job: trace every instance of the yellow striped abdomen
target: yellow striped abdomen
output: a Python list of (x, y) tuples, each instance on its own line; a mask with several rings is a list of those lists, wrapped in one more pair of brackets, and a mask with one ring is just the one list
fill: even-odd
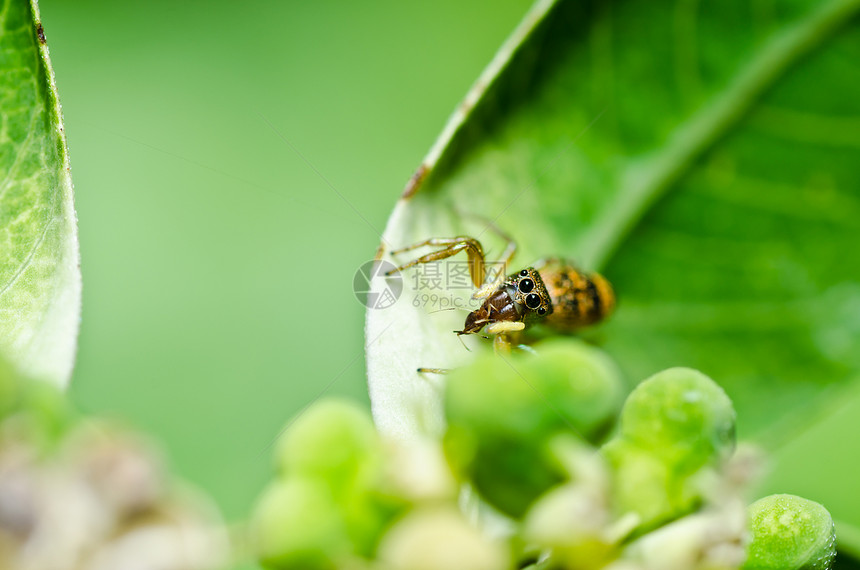
[(612, 313), (615, 305), (615, 297), (611, 286), (605, 278), (597, 273), (587, 274), (564, 262), (551, 262), (539, 271), (552, 303), (552, 311), (546, 318), (545, 323), (549, 326), (565, 332), (598, 322)]

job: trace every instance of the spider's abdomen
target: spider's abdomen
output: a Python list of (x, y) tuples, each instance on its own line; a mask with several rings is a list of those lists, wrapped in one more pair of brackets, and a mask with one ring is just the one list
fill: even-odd
[(597, 273), (587, 274), (564, 262), (553, 262), (541, 269), (540, 274), (552, 302), (552, 313), (546, 316), (545, 324), (563, 331), (568, 331), (597, 322), (611, 314), (615, 305), (615, 297), (611, 286), (605, 278)]

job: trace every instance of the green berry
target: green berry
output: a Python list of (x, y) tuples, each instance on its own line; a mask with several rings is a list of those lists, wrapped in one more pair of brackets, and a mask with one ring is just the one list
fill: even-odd
[(562, 482), (567, 474), (551, 453), (545, 441), (498, 437), (481, 443), (468, 468), (468, 474), (476, 490), (492, 505), (504, 513), (518, 518), (524, 515), (531, 503), (546, 490)]
[[(563, 480), (563, 473), (545, 461), (544, 439), (562, 424), (551, 408), (539, 400), (538, 394), (518, 373), (522, 360), (486, 354), (470, 366), (453, 372), (446, 385), (445, 408), (448, 427), (443, 442), (446, 454), (455, 471), (460, 477), (471, 481), (479, 495), (496, 508), (507, 514), (520, 517), (536, 497), (547, 489)], [(503, 358), (507, 359), (516, 369), (512, 369)]]
[(449, 426), (464, 426), (476, 434), (504, 433), (509, 434), (530, 434), (540, 432), (548, 422), (548, 409), (543, 405), (536, 405), (539, 396), (528, 382), (536, 382), (533, 378), (525, 380), (518, 374), (522, 359), (485, 354), (468, 366), (454, 371), (446, 382), (445, 399), (445, 413)]
[(617, 411), (621, 398), (621, 379), (616, 366), (607, 356), (597, 349), (571, 339), (554, 339), (535, 345), (536, 355), (484, 355), (471, 365), (455, 371), (447, 385), (445, 397), (446, 413), (449, 421), (463, 422), (487, 432), (494, 431), (521, 434), (545, 433), (559, 429), (574, 431), (589, 439), (604, 428)]
[(393, 519), (405, 509), (405, 503), (397, 504), (390, 500), (385, 500), (363, 488), (357, 488), (354, 492), (343, 498), (340, 506), (346, 525), (346, 531), (351, 540), (357, 554), (368, 558), (373, 556), (385, 528), (390, 524)]
[(535, 348), (537, 355), (484, 355), (469, 367), (455, 371), (446, 384), (445, 409), (448, 428), (444, 441), (446, 452), (456, 471), (463, 477), (471, 480), (481, 496), (504, 513), (517, 517), (522, 516), (532, 501), (552, 486), (564, 480), (566, 473), (546, 444), (555, 434), (566, 433), (576, 437), (594, 438), (602, 432), (618, 407), (621, 383), (617, 370), (610, 360), (599, 351), (580, 342), (567, 339), (538, 344)]
[(608, 424), (615, 419), (623, 399), (623, 388), (620, 372), (614, 362), (601, 350), (574, 339), (556, 338), (536, 344), (537, 357), (529, 359), (523, 364), (533, 376), (541, 379), (542, 388), (546, 390), (543, 398), (552, 403), (583, 437), (591, 441), (603, 434)]
[(323, 400), (313, 405), (289, 425), (279, 440), (276, 454), (281, 473), (288, 476), (296, 474), (325, 480), (338, 495), (348, 491), (353, 485), (364, 464), (378, 454), (379, 438), (368, 412), (354, 403), (337, 400)]
[(556, 487), (540, 497), (532, 506), (525, 519), (523, 533), (529, 544), (534, 544), (543, 550), (552, 549), (552, 557), (564, 568), (601, 568), (611, 560), (615, 547), (607, 531), (610, 525), (609, 513), (602, 490), (588, 484), (566, 483)]
[(681, 471), (689, 473), (711, 462), (728, 457), (734, 449), (735, 433), (735, 414), (731, 401), (722, 389), (706, 375), (690, 368), (672, 368), (658, 373), (644, 381), (630, 394), (622, 410), (621, 423), (621, 432), (623, 436)]
[(271, 484), (261, 498), (255, 511), (252, 524), (253, 534), (259, 559), (265, 567), (280, 570), (334, 570), (340, 560), (352, 554), (352, 547), (344, 520), (327, 484), (319, 480), (300, 477), (290, 477)]
[(779, 494), (763, 498), (750, 505), (748, 509), (752, 539), (748, 549), (748, 557), (743, 569), (748, 570), (828, 570), (831, 566), (836, 553), (835, 527), (829, 512), (820, 504), (793, 495)]
[(387, 532), (380, 545), (379, 559), (383, 567), (389, 570), (496, 570), (510, 568), (510, 555), (503, 545), (486, 537), (475, 527), (469, 524), (457, 509), (452, 507), (426, 507), (415, 510), (399, 521)]
[(334, 505), (345, 524), (345, 530), (358, 554), (369, 557), (374, 552), (383, 528), (408, 504), (405, 498), (389, 495), (380, 486), (384, 478), (384, 465), (383, 446), (367, 411), (352, 402), (336, 400), (324, 400), (315, 404), (289, 426), (279, 441), (277, 453), (282, 478), (289, 480), (298, 476), (328, 487)]
[(616, 438), (601, 449), (611, 465), (613, 473), (613, 504), (620, 515), (632, 512), (639, 516), (639, 529), (652, 528), (663, 522), (674, 519), (693, 510), (699, 501), (687, 479), (648, 450), (644, 450), (632, 442), (624, 438)]

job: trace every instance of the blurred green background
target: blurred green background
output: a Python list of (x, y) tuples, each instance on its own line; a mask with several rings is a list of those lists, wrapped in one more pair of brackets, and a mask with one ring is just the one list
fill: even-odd
[(453, 2), (294, 2), (160, 1), (132, 3), (44, 0), (39, 3), (61, 95), (71, 155), (80, 233), (84, 294), (79, 356), (71, 390), (75, 403), (84, 411), (121, 417), (162, 440), (175, 470), (213, 495), (229, 520), (242, 519), (270, 474), (270, 454), (265, 450), (287, 420), (330, 385), (328, 392), (367, 401), (363, 357), (363, 309), (350, 290), (355, 269), (373, 257), (388, 215), (403, 186), (465, 92), (531, 4), (528, 0)]

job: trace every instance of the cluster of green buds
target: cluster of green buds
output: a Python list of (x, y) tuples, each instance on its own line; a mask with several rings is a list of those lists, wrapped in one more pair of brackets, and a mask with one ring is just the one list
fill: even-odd
[(261, 562), (270, 569), (457, 570), (646, 570), (829, 569), (835, 554), (834, 525), (827, 510), (814, 502), (788, 495), (773, 495), (747, 506), (743, 494), (759, 463), (756, 452), (735, 445), (735, 412), (725, 392), (706, 375), (688, 368), (668, 369), (642, 381), (626, 398), (618, 367), (602, 351), (573, 339), (554, 339), (535, 345), (535, 354), (485, 355), (446, 378), (444, 404), (447, 427), (443, 437), (391, 442), (377, 433), (368, 414), (355, 404), (326, 400), (311, 407), (286, 429), (277, 446), (278, 476), (259, 501), (252, 527)]
[(47, 383), (23, 379), (0, 361), (0, 568), (20, 570), (91, 570), (160, 568), (166, 570), (213, 570), (223, 567), (229, 556), (228, 535), (213, 505), (205, 498), (170, 476), (157, 448), (139, 434), (112, 421), (80, 417), (71, 410), (62, 393)]

